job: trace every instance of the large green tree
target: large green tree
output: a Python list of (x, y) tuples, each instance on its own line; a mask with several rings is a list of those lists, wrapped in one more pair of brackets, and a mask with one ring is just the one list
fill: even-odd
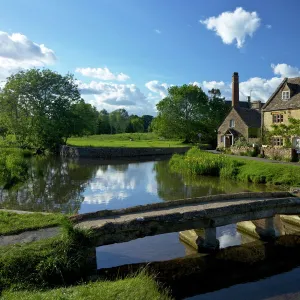
[(98, 127), (97, 133), (100, 134), (107, 134), (111, 133), (111, 130), (109, 120), (109, 113), (104, 109), (99, 112)]
[(154, 131), (163, 136), (169, 138), (181, 138), (185, 140), (185, 142), (190, 142), (197, 139), (197, 133), (205, 134), (205, 125), (208, 121), (209, 101), (207, 96), (200, 87), (193, 85), (184, 85), (182, 86), (173, 86), (168, 89), (168, 95), (157, 104), (158, 116), (155, 118), (153, 126)]
[(20, 145), (25, 147), (46, 148), (53, 148), (67, 139), (73, 131), (71, 125), (74, 117), (72, 111), (72, 106), (80, 101), (80, 94), (76, 84), (72, 75), (69, 74), (64, 76), (50, 70), (46, 69), (41, 70), (37, 69), (31, 69), (27, 71), (21, 71), (7, 78), (7, 81), (0, 95), (0, 114), (1, 124), (6, 124), (8, 132), (15, 135), (17, 140)]
[(129, 123), (129, 117), (128, 112), (124, 109), (118, 109), (116, 110), (115, 110), (109, 114), (109, 120), (111, 128), (111, 133), (124, 133)]

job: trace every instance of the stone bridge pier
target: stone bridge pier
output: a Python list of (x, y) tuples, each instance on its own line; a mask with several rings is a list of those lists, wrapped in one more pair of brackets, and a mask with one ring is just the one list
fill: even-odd
[(219, 248), (219, 241), (216, 237), (216, 228), (206, 228), (204, 229), (196, 229), (183, 231), (179, 232), (179, 237), (181, 240), (195, 249), (199, 251), (216, 250)]
[(279, 236), (283, 234), (285, 234), (283, 226), (279, 215), (274, 215), (276, 216), (272, 217), (261, 219), (249, 221), (245, 221), (237, 223), (237, 229), (242, 232), (259, 239), (266, 240), (268, 240)]

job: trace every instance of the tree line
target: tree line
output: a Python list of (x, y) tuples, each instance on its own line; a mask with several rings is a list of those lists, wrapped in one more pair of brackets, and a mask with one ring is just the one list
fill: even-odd
[(159, 135), (166, 138), (182, 139), (186, 142), (198, 141), (200, 136), (202, 142), (216, 144), (217, 129), (226, 115), (230, 107), (226, 103), (219, 90), (211, 89), (207, 96), (200, 87), (192, 85), (173, 86), (168, 89), (168, 95), (157, 104), (158, 113), (156, 119), (149, 115), (138, 116), (129, 114), (125, 109), (119, 109), (109, 112), (104, 109), (98, 112), (96, 108), (82, 99), (75, 79), (72, 74), (62, 75), (47, 69), (32, 69), (25, 71), (21, 71), (7, 78), (6, 84), (0, 92), (0, 135), (5, 136), (10, 135), (14, 137), (17, 145), (23, 148), (48, 149), (54, 149), (61, 144), (65, 144), (69, 137), (98, 134), (106, 134), (142, 132), (154, 131)]

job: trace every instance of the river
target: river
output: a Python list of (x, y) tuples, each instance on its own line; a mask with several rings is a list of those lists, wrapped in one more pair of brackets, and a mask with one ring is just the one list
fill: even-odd
[[(78, 160), (66, 160), (58, 158), (33, 159), (29, 179), (25, 184), (17, 186), (13, 189), (0, 191), (0, 208), (24, 210), (71, 213), (84, 213), (107, 209), (116, 209), (158, 202), (217, 194), (256, 191), (274, 190), (274, 188), (261, 185), (247, 184), (221, 180), (213, 177), (204, 177), (188, 178), (170, 171), (167, 158), (139, 161), (125, 160), (102, 162), (104, 161), (82, 159)], [(138, 239), (130, 242), (105, 246), (96, 249), (98, 268), (109, 268), (122, 265), (154, 261), (165, 261), (181, 257), (198, 256), (202, 255), (179, 240), (177, 232)], [(190, 299), (240, 299), (235, 296), (250, 289), (254, 290), (275, 283), (277, 279), (264, 279), (266, 281), (235, 286), (206, 294), (198, 295)], [(217, 234), (221, 248), (243, 244), (243, 238), (234, 224), (217, 228)], [(288, 292), (294, 292), (296, 286), (292, 284), (300, 273), (298, 268), (287, 275), (293, 287), (287, 288)], [(247, 296), (243, 299), (265, 299), (264, 298)], [(271, 296), (275, 295), (261, 293), (260, 295)]]

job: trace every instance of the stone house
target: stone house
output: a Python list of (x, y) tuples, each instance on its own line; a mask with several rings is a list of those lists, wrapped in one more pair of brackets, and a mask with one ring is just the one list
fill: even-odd
[(230, 111), (223, 122), (218, 129), (218, 143), (217, 141), (218, 148), (227, 148), (232, 146), (237, 139), (242, 137), (250, 143), (256, 143), (260, 139), (261, 133), (261, 108), (262, 106), (261, 101), (257, 101), (251, 102), (249, 97), (247, 102), (239, 101), (239, 77), (237, 72), (234, 72), (232, 78), (232, 99), (231, 103), (232, 107)]
[[(272, 125), (287, 124), (289, 123), (289, 118), (300, 119), (300, 76), (295, 78), (285, 78), (281, 83), (262, 108), (262, 126), (264, 135), (267, 132), (272, 130)], [(284, 145), (284, 139), (279, 136), (272, 137), (272, 142), (273, 146), (279, 146), (279, 147)], [(292, 143), (292, 148), (300, 149), (300, 137), (294, 136), (291, 141)]]

